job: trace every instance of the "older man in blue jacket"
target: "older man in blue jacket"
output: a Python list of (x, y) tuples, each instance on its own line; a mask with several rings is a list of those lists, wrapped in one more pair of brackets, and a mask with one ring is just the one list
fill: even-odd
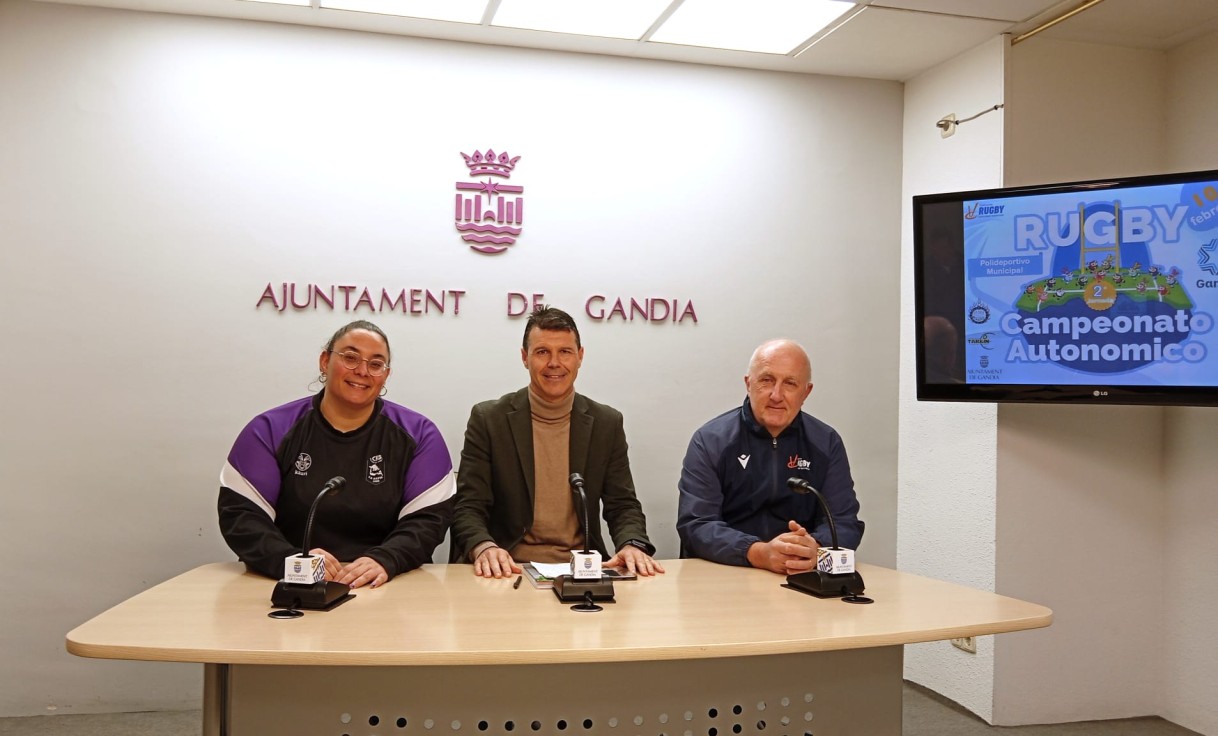
[(789, 478), (802, 478), (822, 492), (831, 508), (841, 546), (856, 550), (864, 530), (843, 441), (833, 428), (801, 410), (812, 389), (810, 360), (803, 348), (791, 340), (773, 340), (760, 345), (753, 354), (745, 380), (748, 395), (742, 406), (716, 417), (697, 430), (689, 444), (680, 476), (677, 528), (681, 540), (683, 557), (698, 557), (725, 564), (757, 567), (786, 575), (814, 568), (818, 547), (831, 545), (828, 514), (813, 495), (797, 495), (786, 486)]

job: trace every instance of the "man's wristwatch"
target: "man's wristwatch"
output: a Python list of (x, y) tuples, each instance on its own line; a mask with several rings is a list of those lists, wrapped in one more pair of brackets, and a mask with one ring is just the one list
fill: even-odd
[(640, 550), (649, 556), (652, 554), (651, 550), (651, 546), (646, 543), (636, 539), (629, 539), (621, 546), (632, 546)]

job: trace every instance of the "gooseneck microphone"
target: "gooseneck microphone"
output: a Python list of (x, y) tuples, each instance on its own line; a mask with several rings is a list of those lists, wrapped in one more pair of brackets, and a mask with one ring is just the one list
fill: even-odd
[(817, 500), (821, 505), (829, 522), (831, 537), (832, 549), (840, 549), (835, 522), (825, 497), (813, 486), (807, 481), (803, 479), (795, 477), (791, 477), (786, 482), (789, 489), (803, 495), (811, 494), (815, 496)]
[(582, 476), (578, 473), (572, 473), (569, 477), (569, 483), (574, 494), (579, 498), (582, 511), (582, 533), (584, 537), (584, 554), (590, 554), (589, 530), (590, 526), (587, 499)]
[(854, 551), (840, 548), (835, 521), (829, 505), (823, 494), (806, 480), (792, 476), (786, 482), (787, 487), (796, 493), (814, 495), (821, 506), (829, 523), (832, 547), (818, 549), (815, 570), (787, 575), (786, 587), (819, 597), (841, 597), (844, 601), (852, 603), (871, 603), (872, 599), (858, 595), (865, 590), (863, 579), (854, 566)]
[(576, 605), (571, 606), (572, 610), (580, 612), (594, 612), (602, 610), (601, 606), (594, 604), (595, 600), (614, 602), (614, 592), (612, 580), (602, 577), (600, 552), (591, 549), (590, 536), (590, 513), (583, 477), (577, 472), (571, 474), (568, 480), (573, 494), (579, 498), (582, 514), (582, 531), (584, 538), (584, 548), (582, 552), (572, 551), (572, 575), (560, 575), (555, 578), (552, 589), (560, 601), (581, 601)]
[(274, 618), (296, 618), (303, 614), (297, 609), (328, 610), (353, 597), (347, 584), (324, 580), (324, 559), (310, 554), (314, 522), (319, 505), (323, 498), (342, 489), (347, 484), (343, 476), (335, 476), (325, 483), (311, 505), (305, 524), (301, 552), (285, 559), (284, 577), (276, 585), (271, 598), (272, 607), (279, 610), (272, 611), (269, 615)]
[(311, 538), (314, 521), (318, 506), (321, 500), (332, 492), (336, 492), (346, 485), (345, 477), (337, 476), (327, 481), (312, 503), (307, 517), (302, 544), (301, 557), (307, 557), (311, 548)]

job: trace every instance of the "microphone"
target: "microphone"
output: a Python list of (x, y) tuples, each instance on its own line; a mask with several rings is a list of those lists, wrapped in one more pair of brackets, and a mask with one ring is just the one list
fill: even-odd
[(841, 597), (844, 601), (854, 603), (871, 603), (872, 599), (858, 595), (865, 590), (863, 579), (854, 567), (854, 550), (840, 548), (835, 523), (830, 507), (822, 493), (807, 481), (796, 477), (791, 477), (786, 482), (787, 487), (796, 493), (814, 495), (824, 511), (829, 523), (832, 546), (828, 548), (820, 547), (817, 552), (816, 569), (788, 575), (786, 587), (820, 597)]
[(584, 481), (582, 477), (579, 473), (572, 473), (569, 477), (569, 483), (573, 492), (580, 500), (582, 512), (582, 532), (585, 543), (583, 553), (590, 554), (589, 527), (590, 527), (586, 494), (584, 487)]
[(572, 473), (569, 477), (569, 483), (573, 494), (579, 498), (582, 512), (582, 531), (585, 543), (583, 551), (572, 551), (572, 575), (560, 575), (555, 578), (552, 589), (560, 601), (582, 601), (571, 607), (574, 611), (585, 612), (593, 612), (603, 610), (601, 606), (594, 604), (595, 600), (614, 602), (613, 581), (603, 578), (600, 552), (590, 548), (590, 522), (588, 504), (583, 477), (578, 473)]
[(824, 510), (829, 522), (832, 546), (833, 549), (839, 549), (838, 537), (835, 522), (826, 500), (822, 494), (813, 486), (805, 480), (800, 478), (793, 477), (788, 479), (786, 483), (789, 489), (803, 495), (811, 494), (815, 496)]
[(321, 490), (312, 503), (307, 517), (300, 556), (308, 558), (311, 547), (311, 538), (315, 515), (320, 501), (329, 494), (337, 491), (345, 486), (346, 482), (344, 477), (336, 476), (325, 483)]
[(301, 552), (286, 558), (284, 576), (276, 585), (271, 598), (272, 607), (280, 610), (272, 611), (269, 615), (274, 618), (294, 618), (303, 615), (298, 609), (329, 610), (352, 597), (349, 586), (333, 581), (326, 581), (324, 557), (310, 554), (313, 526), (318, 507), (323, 498), (338, 491), (347, 484), (343, 476), (336, 476), (325, 483), (311, 505), (306, 521)]

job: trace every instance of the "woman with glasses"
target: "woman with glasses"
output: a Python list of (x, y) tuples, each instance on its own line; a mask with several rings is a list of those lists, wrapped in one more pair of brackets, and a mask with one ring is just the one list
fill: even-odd
[(430, 560), (435, 547), (442, 541), (451, 520), (455, 484), (449, 452), (437, 427), (423, 415), (382, 398), (390, 371), (390, 350), (386, 334), (373, 323), (360, 320), (341, 327), (319, 353), (321, 392), (270, 410), (254, 418), (238, 436), (222, 470), (218, 506), (220, 529), (228, 545), (250, 569), (273, 578), (282, 578), (285, 558), (300, 552), (309, 508), (329, 479), (342, 476), (346, 484), (320, 501), (312, 530), (310, 552), (325, 559), (325, 579), (351, 585), (375, 587)]

